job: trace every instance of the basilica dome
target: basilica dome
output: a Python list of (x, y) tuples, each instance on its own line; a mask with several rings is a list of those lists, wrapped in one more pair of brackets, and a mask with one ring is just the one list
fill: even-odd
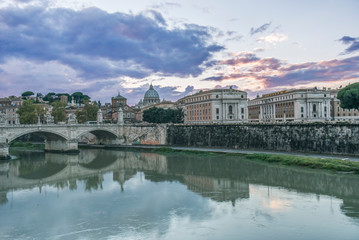
[(151, 83), (149, 90), (147, 90), (144, 96), (144, 99), (149, 98), (158, 98), (159, 100), (159, 95), (157, 91), (153, 88), (152, 84)]
[(144, 96), (143, 103), (146, 107), (146, 105), (150, 105), (155, 104), (160, 102), (160, 98), (158, 92), (153, 88), (152, 84), (151, 84), (149, 89), (146, 92)]

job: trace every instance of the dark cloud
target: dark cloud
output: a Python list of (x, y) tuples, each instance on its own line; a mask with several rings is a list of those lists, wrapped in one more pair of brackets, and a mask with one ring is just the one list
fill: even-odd
[(267, 23), (266, 23), (261, 26), (257, 28), (253, 28), (253, 27), (251, 28), (250, 33), (252, 35), (266, 31), (270, 26), (271, 24), (271, 22)]
[(166, 22), (160, 13), (150, 10), (152, 16), (118, 13), (110, 14), (97, 8), (88, 8), (81, 11), (59, 8), (46, 9), (42, 7), (30, 7), (26, 8), (8, 7), (0, 10), (0, 61), (5, 61), (10, 58), (20, 58), (41, 62), (56, 61), (75, 69), (81, 77), (92, 79), (108, 78), (122, 76), (127, 76), (135, 78), (142, 78), (154, 73), (184, 77), (189, 75), (196, 76), (202, 73), (205, 63), (211, 59), (213, 53), (220, 51), (224, 48), (216, 44), (207, 44), (211, 40), (210, 29), (196, 25), (186, 25), (181, 28), (170, 29), (166, 28)]
[(359, 50), (359, 38), (355, 38), (347, 36), (343, 36), (339, 41), (343, 42), (342, 43), (347, 45), (350, 44), (350, 45), (346, 50), (345, 48), (345, 52), (346, 54), (354, 52)]

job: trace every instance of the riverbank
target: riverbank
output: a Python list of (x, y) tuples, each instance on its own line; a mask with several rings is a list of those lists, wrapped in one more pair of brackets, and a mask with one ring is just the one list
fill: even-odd
[(298, 153), (276, 152), (229, 149), (205, 148), (176, 147), (170, 146), (153, 146), (143, 145), (119, 146), (114, 145), (108, 146), (100, 145), (96, 145), (91, 147), (129, 150), (149, 150), (160, 153), (170, 153), (177, 152), (201, 154), (224, 154), (233, 157), (237, 156), (244, 157), (251, 160), (260, 161), (291, 166), (297, 166), (315, 169), (322, 169), (335, 171), (341, 173), (352, 173), (359, 174), (359, 158), (343, 156), (327, 155), (312, 154)]

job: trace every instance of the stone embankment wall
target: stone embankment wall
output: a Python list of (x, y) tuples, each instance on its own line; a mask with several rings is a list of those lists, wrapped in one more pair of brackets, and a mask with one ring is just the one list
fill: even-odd
[(338, 154), (359, 155), (359, 124), (321, 123), (288, 123), (284, 124), (233, 124), (221, 125), (217, 124), (209, 125), (169, 125), (167, 131), (167, 143), (171, 145), (197, 147), (217, 147), (260, 150), (307, 152), (331, 154)]

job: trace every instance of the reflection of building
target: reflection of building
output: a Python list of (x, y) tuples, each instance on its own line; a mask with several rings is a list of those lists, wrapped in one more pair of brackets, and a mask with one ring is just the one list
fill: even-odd
[(331, 120), (338, 121), (352, 121), (359, 120), (359, 114), (358, 110), (354, 109), (344, 109), (340, 107), (340, 101), (337, 97), (338, 91), (340, 90), (336, 89), (330, 91), (332, 101), (331, 102)]
[(285, 90), (278, 92), (263, 95), (262, 97), (258, 97), (248, 102), (248, 120), (254, 122), (265, 122), (288, 121), (325, 121), (330, 120), (330, 92), (326, 90), (320, 90), (316, 88), (309, 89), (305, 89)]
[(184, 123), (214, 123), (227, 122), (225, 123), (247, 121), (247, 94), (246, 92), (233, 89), (231, 87), (228, 89), (215, 89), (207, 91), (201, 91), (193, 95), (187, 96), (177, 101), (183, 107), (185, 114)]
[(228, 179), (222, 179), (210, 177), (203, 176), (185, 175), (184, 178), (186, 184), (189, 190), (196, 192), (206, 197), (209, 197), (214, 200), (220, 202), (227, 201), (231, 201), (233, 205), (237, 199), (249, 198), (249, 184), (244, 182), (236, 181)]

